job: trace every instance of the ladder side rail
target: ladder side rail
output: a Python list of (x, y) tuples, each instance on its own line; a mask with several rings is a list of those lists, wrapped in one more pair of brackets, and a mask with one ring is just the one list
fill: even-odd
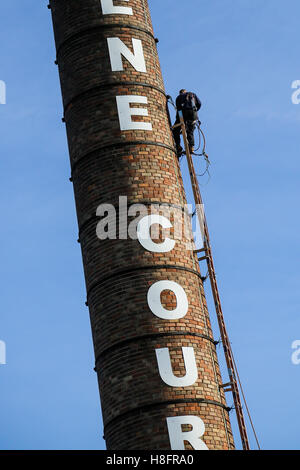
[(210, 248), (208, 248), (209, 252), (208, 259), (208, 267), (213, 295), (214, 299), (221, 336), (223, 344), (224, 353), (227, 365), (229, 377), (233, 385), (232, 390), (236, 413), (238, 421), (243, 446), (247, 451), (249, 448), (247, 433), (242, 409), (242, 405), (235, 372), (233, 357), (228, 334), (226, 328), (223, 314), (216, 281), (211, 252)]
[[(210, 244), (208, 228), (205, 213), (201, 214), (196, 210), (200, 225), (203, 224), (204, 240), (204, 248), (207, 255), (207, 261), (211, 287), (216, 309), (217, 317), (223, 345), (224, 353), (228, 370), (229, 377), (232, 384), (232, 393), (243, 447), (246, 451), (250, 449), (240, 396), (235, 370), (232, 352), (228, 335), (225, 324), (216, 278), (212, 255)], [(180, 121), (185, 148), (190, 175), (194, 197), (196, 205), (203, 206), (202, 198), (191, 155), (189, 150), (189, 146), (184, 122), (182, 112), (179, 112)]]

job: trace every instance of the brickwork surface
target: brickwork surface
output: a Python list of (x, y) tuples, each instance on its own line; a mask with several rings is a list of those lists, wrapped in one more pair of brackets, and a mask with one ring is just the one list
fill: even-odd
[[(172, 220), (182, 215), (182, 209), (186, 201), (179, 167), (167, 118), (164, 88), (150, 16), (146, 0), (114, 1), (115, 5), (133, 7), (133, 15), (102, 15), (100, 0), (50, 0), (54, 29), (72, 174), (86, 283), (103, 417), (105, 438), (108, 450), (171, 449), (165, 418), (190, 414), (199, 416), (205, 423), (204, 443), (211, 449), (233, 449), (234, 445), (224, 394), (220, 389), (221, 379), (214, 340), (211, 329), (197, 258), (192, 251), (186, 249), (186, 239), (177, 240), (174, 249), (167, 253), (153, 253), (147, 250), (136, 240), (99, 240), (96, 235), (96, 227), (100, 219), (96, 216), (97, 207), (103, 203), (113, 203), (118, 212), (119, 196), (128, 196), (128, 204), (143, 203), (150, 209), (151, 204), (165, 204), (176, 209)], [(182, 286), (188, 296), (189, 310), (184, 318), (171, 321), (158, 318), (151, 312), (147, 303), (147, 292), (151, 285), (160, 280), (175, 281)], [(181, 348), (187, 346), (194, 348), (199, 377), (194, 385), (187, 387), (171, 387), (164, 383), (159, 374), (155, 352), (157, 348), (169, 348), (174, 376), (182, 376), (186, 373)], [(153, 132), (140, 130), (120, 131), (116, 99), (120, 95), (141, 95), (147, 97), (149, 116), (137, 120), (152, 123)], [(138, 73), (127, 60), (123, 59), (124, 71), (112, 72), (107, 44), (108, 37), (118, 37), (132, 50), (132, 38), (142, 40), (147, 73)], [(172, 291), (164, 291), (161, 297), (162, 305), (169, 309), (176, 308), (176, 300)]]

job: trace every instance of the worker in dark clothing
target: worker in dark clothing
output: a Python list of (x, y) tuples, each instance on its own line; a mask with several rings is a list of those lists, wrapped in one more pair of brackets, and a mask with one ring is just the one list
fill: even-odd
[[(190, 152), (193, 153), (194, 149), (194, 132), (196, 123), (198, 119), (197, 111), (201, 108), (201, 102), (197, 96), (197, 95), (184, 89), (181, 89), (176, 100), (176, 105), (177, 111), (176, 120), (174, 126), (180, 122), (178, 111), (182, 111), (186, 129)], [(180, 141), (181, 127), (179, 126), (173, 129), (173, 133), (178, 157), (182, 154), (183, 150)]]

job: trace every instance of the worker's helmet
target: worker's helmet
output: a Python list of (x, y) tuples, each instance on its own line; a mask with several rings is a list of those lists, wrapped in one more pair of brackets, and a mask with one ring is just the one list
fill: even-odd
[(181, 94), (185, 93), (188, 91), (186, 89), (182, 89), (178, 92)]

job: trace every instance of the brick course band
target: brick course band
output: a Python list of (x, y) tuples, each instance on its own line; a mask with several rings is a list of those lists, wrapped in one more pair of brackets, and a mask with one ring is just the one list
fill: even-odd
[(71, 168), (71, 174), (73, 175), (74, 172), (79, 163), (83, 160), (92, 157), (97, 153), (106, 150), (113, 149), (118, 147), (131, 146), (155, 146), (164, 148), (169, 150), (175, 154), (176, 154), (176, 152), (175, 148), (168, 145), (166, 145), (162, 143), (150, 141), (122, 141), (118, 142), (115, 142), (112, 144), (100, 147), (93, 151), (83, 155), (74, 162)]
[(142, 265), (138, 267), (133, 267), (133, 266), (123, 270), (117, 270), (113, 272), (108, 276), (105, 276), (97, 281), (97, 282), (90, 286), (89, 290), (87, 292), (87, 302), (91, 293), (94, 289), (102, 284), (102, 283), (112, 279), (121, 275), (125, 275), (139, 271), (154, 270), (165, 269), (169, 269), (189, 272), (195, 275), (201, 279), (201, 274), (197, 271), (186, 267), (175, 265), (170, 265), (166, 264), (162, 265), (156, 264), (158, 265)]
[(114, 23), (110, 24), (104, 24), (100, 26), (96, 26), (92, 28), (88, 28), (81, 31), (69, 37), (61, 44), (59, 46), (57, 50), (57, 57), (58, 57), (62, 49), (70, 42), (77, 38), (90, 33), (93, 31), (101, 31), (104, 29), (108, 29), (117, 27), (118, 28), (130, 29), (130, 30), (142, 32), (150, 36), (153, 40), (156, 45), (157, 41), (152, 32), (142, 28), (128, 24), (123, 23), (117, 24), (119, 23), (113, 24)]
[[(118, 82), (111, 82), (107, 83), (104, 85), (95, 86), (79, 94), (74, 96), (64, 107), (64, 115), (68, 108), (68, 107), (78, 100), (83, 98), (91, 92), (95, 91), (96, 90), (103, 90), (106, 88), (110, 88), (116, 86), (141, 86), (146, 88), (150, 88), (159, 92), (166, 97), (166, 94), (164, 90), (156, 86), (150, 84), (139, 82), (132, 82), (120, 81)], [(65, 119), (65, 117), (62, 118)]]
[[(188, 209), (186, 207), (178, 205), (179, 204), (173, 204), (165, 202), (161, 202), (145, 200), (139, 200), (139, 204), (141, 204), (145, 206), (153, 206), (157, 205), (177, 209), (183, 213), (185, 213), (189, 215)], [(78, 236), (80, 240), (80, 234), (90, 223), (94, 223), (95, 221), (99, 222), (99, 218), (94, 214), (89, 216), (88, 216), (79, 228), (78, 232)], [(117, 199), (116, 201), (112, 201), (111, 204), (115, 206), (118, 215), (118, 206), (119, 202)], [(136, 202), (134, 201), (128, 201), (127, 204), (127, 209), (132, 205), (136, 204)]]
[(213, 338), (203, 334), (188, 332), (183, 332), (175, 331), (170, 333), (158, 333), (150, 335), (136, 336), (127, 340), (114, 344), (107, 349), (101, 352), (101, 353), (95, 360), (95, 366), (94, 370), (97, 371), (97, 364), (101, 357), (111, 352), (118, 347), (122, 347), (134, 341), (138, 341), (151, 340), (166, 337), (180, 336), (189, 337), (189, 336), (193, 337), (197, 337), (205, 339), (211, 342), (215, 346), (219, 344), (219, 341), (215, 341)]
[[(214, 365), (217, 361), (215, 347), (212, 343), (203, 338), (195, 336), (191, 337), (175, 336), (177, 337), (160, 337), (146, 340), (143, 344), (139, 341), (133, 341), (118, 348), (103, 356), (99, 355), (97, 367), (97, 372), (102, 402), (110, 406), (105, 406), (103, 413), (104, 425), (113, 418), (132, 409), (137, 408), (154, 403), (166, 401), (198, 399), (212, 400), (216, 402), (223, 402), (224, 393), (219, 388), (220, 376), (214, 374)], [(183, 385), (179, 383), (175, 388), (160, 378), (155, 351), (169, 347), (173, 373), (176, 379), (183, 376), (185, 367), (182, 350), (183, 347), (194, 348), (198, 372), (194, 385)], [(209, 353), (214, 354), (212, 362)], [(147, 381), (147, 387), (144, 386)]]
[(123, 420), (127, 416), (136, 413), (142, 412), (156, 408), (170, 405), (185, 404), (183, 405), (192, 404), (207, 404), (215, 406), (222, 408), (228, 412), (232, 411), (232, 408), (225, 406), (223, 403), (212, 400), (208, 400), (199, 398), (191, 399), (186, 400), (182, 399), (172, 400), (174, 401), (153, 402), (149, 404), (144, 405), (140, 407), (133, 408), (129, 410), (125, 413), (121, 414), (105, 424), (104, 429), (104, 437), (107, 430), (111, 425), (117, 423), (115, 422), (119, 420)]

